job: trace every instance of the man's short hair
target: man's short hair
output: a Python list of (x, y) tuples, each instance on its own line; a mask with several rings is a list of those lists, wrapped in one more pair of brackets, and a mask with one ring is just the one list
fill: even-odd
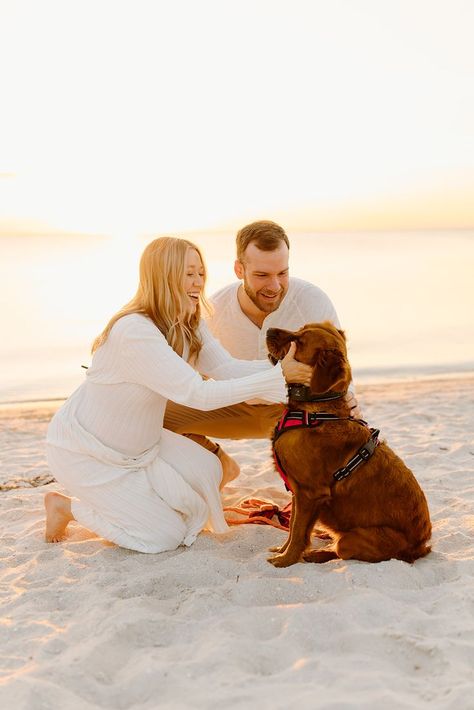
[(282, 227), (271, 221), (258, 221), (247, 225), (240, 229), (236, 236), (237, 258), (239, 261), (243, 261), (245, 250), (250, 243), (255, 243), (256, 246), (263, 251), (272, 251), (278, 248), (283, 241), (289, 249), (289, 239)]

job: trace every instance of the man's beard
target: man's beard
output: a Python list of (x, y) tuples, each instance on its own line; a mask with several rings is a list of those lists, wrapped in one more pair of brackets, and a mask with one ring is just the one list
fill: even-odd
[[(244, 278), (243, 285), (244, 290), (249, 299), (253, 302), (256, 307), (263, 312), (270, 313), (278, 309), (285, 295), (287, 290), (280, 288), (279, 295), (275, 298), (271, 300), (266, 300), (260, 293), (266, 293), (265, 289), (257, 292), (252, 290)], [(268, 295), (274, 295), (271, 291)]]

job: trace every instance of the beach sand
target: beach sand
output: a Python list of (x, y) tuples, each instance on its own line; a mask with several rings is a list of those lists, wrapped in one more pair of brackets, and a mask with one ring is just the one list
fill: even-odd
[[(474, 378), (361, 386), (357, 393), (364, 415), (414, 471), (427, 496), (433, 522), (432, 554), (412, 565), (393, 560), (373, 565), (357, 561), (334, 561), (321, 565), (299, 563), (287, 569), (274, 569), (266, 560), (268, 547), (284, 540), (286, 534), (269, 526), (240, 525), (220, 537), (203, 532), (192, 547), (158, 555), (145, 555), (115, 547), (73, 523), (66, 542), (54, 545), (44, 543), (43, 493), (61, 488), (50, 480), (44, 449), (45, 429), (57, 403), (0, 409), (0, 480), (9, 489), (0, 494), (2, 548), (0, 646), (0, 706), (13, 709), (166, 708), (300, 708), (362, 709), (447, 708), (462, 710), (474, 707)], [(272, 466), (268, 441), (224, 442), (243, 467), (241, 477), (225, 490), (224, 503), (230, 506), (251, 495), (285, 504), (288, 497)]]

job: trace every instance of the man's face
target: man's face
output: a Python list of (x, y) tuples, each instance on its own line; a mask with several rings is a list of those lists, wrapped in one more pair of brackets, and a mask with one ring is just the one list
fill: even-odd
[(243, 287), (246, 294), (259, 310), (268, 314), (278, 309), (288, 289), (289, 279), (288, 263), (289, 259), (289, 249), (283, 242), (275, 251), (262, 251), (254, 243), (250, 243), (245, 251), (242, 262), (235, 261), (235, 272), (238, 278), (243, 279)]

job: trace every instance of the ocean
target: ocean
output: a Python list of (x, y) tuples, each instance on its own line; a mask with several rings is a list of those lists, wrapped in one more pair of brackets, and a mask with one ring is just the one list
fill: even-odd
[[(291, 274), (315, 283), (331, 297), (347, 336), (355, 384), (400, 379), (463, 375), (474, 371), (474, 288), (472, 282), (474, 267), (474, 230), (446, 231), (363, 233), (291, 233), (290, 268)], [(123, 235), (119, 237), (66, 236), (0, 236), (0, 404), (66, 398), (84, 378), (84, 369), (90, 362), (90, 344), (112, 314), (132, 296), (136, 288), (139, 255), (149, 239)], [(183, 235), (197, 243), (203, 249), (209, 272), (208, 295), (233, 280), (234, 234), (223, 233)]]

